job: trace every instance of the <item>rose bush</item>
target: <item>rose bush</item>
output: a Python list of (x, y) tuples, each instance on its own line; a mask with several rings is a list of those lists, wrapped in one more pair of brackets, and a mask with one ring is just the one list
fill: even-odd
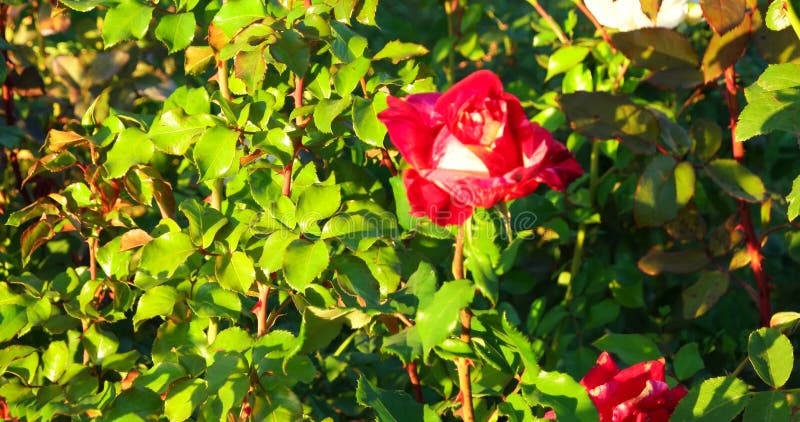
[(566, 148), (554, 139), (546, 129), (528, 120), (518, 99), (511, 94), (504, 92), (501, 80), (491, 71), (481, 70), (470, 75), (442, 94), (436, 93), (414, 94), (403, 99), (388, 97), (389, 108), (378, 115), (386, 126), (392, 142), (411, 166), (402, 174), (414, 216), (427, 216), (439, 225), (460, 224), (470, 217), (474, 207), (491, 207), (497, 203), (525, 196), (536, 190), (541, 182), (557, 190), (564, 190), (569, 183), (583, 173), (582, 169)]
[(580, 384), (586, 387), (591, 399), (597, 407), (601, 422), (652, 421), (650, 422), (668, 421), (679, 401), (688, 393), (681, 384), (671, 389), (665, 381), (664, 371), (665, 363), (664, 359), (642, 362), (621, 370), (607, 352), (602, 352), (598, 358), (594, 367), (581, 379)]
[(649, 27), (656, 27), (673, 28), (679, 25), (686, 17), (689, 6), (687, 0), (668, 0), (661, 2), (655, 22), (648, 16), (643, 11), (639, 0), (586, 0), (585, 5), (602, 25), (622, 31), (629, 31)]

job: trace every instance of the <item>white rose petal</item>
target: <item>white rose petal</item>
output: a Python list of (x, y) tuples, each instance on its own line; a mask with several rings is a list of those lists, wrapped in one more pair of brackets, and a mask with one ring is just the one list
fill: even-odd
[(655, 27), (674, 28), (680, 24), (686, 17), (688, 9), (688, 0), (663, 0), (657, 16), (655, 25), (651, 20), (642, 10), (639, 0), (585, 0), (585, 4), (592, 13), (602, 25), (622, 31), (629, 31), (647, 27)]

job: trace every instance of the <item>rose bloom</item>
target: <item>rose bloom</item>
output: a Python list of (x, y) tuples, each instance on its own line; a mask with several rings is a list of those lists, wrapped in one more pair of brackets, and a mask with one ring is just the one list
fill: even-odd
[(670, 390), (665, 380), (664, 372), (665, 362), (663, 358), (657, 360), (638, 363), (621, 371), (607, 352), (602, 352), (598, 358), (595, 365), (583, 378), (580, 382), (587, 390), (600, 415), (600, 422), (667, 422), (678, 403), (687, 393), (686, 389), (679, 385)]
[(438, 225), (460, 224), (470, 217), (474, 207), (488, 208), (498, 203), (525, 196), (536, 190), (541, 182), (554, 189), (563, 190), (583, 171), (567, 149), (553, 138), (547, 130), (528, 120), (518, 98), (504, 91), (501, 80), (492, 72), (481, 69), (456, 84), (445, 93), (430, 93), (409, 95), (403, 99), (388, 97), (388, 108), (379, 114), (379, 119), (386, 125), (391, 140), (411, 167), (403, 172), (403, 178), (411, 207), (411, 214), (418, 217), (427, 216)]
[(628, 31), (650, 27), (674, 28), (685, 20), (688, 9), (689, 0), (662, 0), (655, 23), (643, 12), (639, 0), (584, 0), (585, 4), (601, 25), (623, 31)]

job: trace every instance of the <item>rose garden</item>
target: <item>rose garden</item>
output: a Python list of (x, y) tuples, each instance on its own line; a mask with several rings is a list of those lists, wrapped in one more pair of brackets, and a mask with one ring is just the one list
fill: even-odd
[(396, 421), (800, 421), (800, 375), (793, 364), (800, 323), (800, 222), (800, 0), (414, 0), (0, 0), (0, 81), (2, 85), (0, 136), (0, 420)]

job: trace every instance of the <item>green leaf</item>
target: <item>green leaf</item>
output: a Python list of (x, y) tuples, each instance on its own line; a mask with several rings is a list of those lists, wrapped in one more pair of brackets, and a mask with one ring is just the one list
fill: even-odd
[(565, 46), (556, 50), (549, 58), (545, 80), (546, 81), (559, 74), (567, 71), (578, 64), (582, 62), (589, 52), (589, 48), (582, 46)]
[(88, 352), (93, 362), (101, 365), (105, 357), (115, 354), (120, 344), (117, 337), (113, 332), (100, 328), (96, 322), (90, 326), (84, 333), (83, 340), (83, 345)]
[(755, 136), (778, 130), (794, 133), (800, 132), (800, 123), (796, 117), (800, 112), (800, 64), (778, 64), (769, 66), (761, 75), (756, 82), (745, 89), (747, 104), (742, 111), (737, 122), (735, 137), (737, 141), (745, 141)]
[(195, 252), (196, 248), (188, 235), (176, 232), (169, 232), (153, 240), (143, 247), (140, 261), (138, 271), (147, 276), (159, 278), (159, 283), (162, 283), (172, 276), (177, 268), (191, 255)]
[(390, 59), (395, 63), (415, 57), (427, 54), (429, 51), (424, 45), (398, 41), (400, 40), (391, 40), (374, 56), (373, 60)]
[(308, 68), (310, 57), (310, 48), (300, 33), (292, 29), (284, 31), (275, 43), (269, 49), (275, 59), (279, 62), (287, 65), (288, 69), (300, 77), (304, 76)]
[[(743, 422), (782, 422), (791, 420), (791, 416), (792, 410), (787, 400), (785, 391), (765, 391), (756, 393), (751, 397), (743, 416)], [(780, 1), (776, 1), (775, 4), (780, 4)]]
[(704, 162), (710, 161), (719, 149), (721, 145), (723, 136), (721, 128), (713, 121), (701, 118), (693, 121), (689, 132), (693, 142), (692, 152), (696, 155), (697, 158)]
[(214, 126), (211, 129), (204, 131), (194, 148), (193, 153), (193, 158), (198, 168), (200, 175), (199, 182), (221, 178), (238, 171), (238, 160), (236, 159), (237, 145), (239, 133), (223, 126)]
[[(774, 1), (769, 4), (765, 18), (766, 25), (770, 30), (779, 31), (785, 29), (791, 25), (791, 20), (784, 6), (784, 0), (779, 1)], [(790, 1), (792, 0), (785, 0)]]
[(678, 404), (670, 420), (674, 422), (717, 422), (730, 421), (743, 410), (749, 400), (748, 387), (744, 382), (734, 377), (716, 377), (704, 381), (699, 386), (692, 388), (689, 392)]
[(654, 276), (665, 272), (681, 274), (691, 273), (703, 269), (711, 262), (705, 250), (700, 248), (677, 251), (663, 251), (659, 247), (655, 247), (638, 261), (638, 266), (641, 271), (649, 275)]
[(246, 294), (255, 280), (255, 271), (253, 263), (250, 257), (242, 251), (234, 251), (230, 256), (226, 255), (218, 256), (215, 261), (215, 271), (218, 282), (223, 288), (240, 293)]
[(149, 26), (154, 8), (138, 2), (137, 0), (124, 0), (115, 7), (109, 9), (105, 16), (103, 23), (102, 35), (106, 48), (110, 47), (119, 42), (132, 38), (139, 39), (143, 38), (146, 33)]
[(208, 248), (214, 240), (216, 235), (222, 228), (228, 224), (228, 219), (218, 211), (193, 199), (189, 199), (180, 204), (180, 209), (187, 218), (189, 225), (189, 234), (193, 243), (204, 249)]
[(136, 378), (133, 382), (133, 387), (145, 388), (159, 394), (163, 394), (174, 381), (187, 375), (186, 370), (179, 364), (171, 362), (159, 362)]
[(108, 172), (108, 178), (118, 178), (122, 176), (127, 172), (129, 168), (137, 164), (148, 164), (152, 157), (154, 152), (153, 143), (149, 140), (146, 134), (138, 128), (134, 127), (130, 127), (121, 132), (107, 155), (105, 166)]
[(194, 38), (196, 23), (194, 13), (181, 13), (177, 14), (169, 14), (161, 17), (155, 31), (156, 38), (165, 44), (171, 53), (182, 50), (189, 46)]
[(660, 358), (662, 354), (655, 342), (646, 336), (638, 334), (623, 334), (609, 333), (592, 343), (597, 348), (615, 354), (625, 363), (630, 365), (644, 361), (653, 360)]
[(322, 133), (332, 133), (332, 129), (331, 127), (333, 120), (348, 108), (351, 104), (351, 100), (348, 96), (347, 98), (337, 99), (322, 99), (314, 108), (314, 112), (313, 119), (316, 126)]
[(326, 244), (322, 241), (311, 242), (304, 240), (295, 240), (287, 246), (283, 261), (282, 267), (288, 284), (296, 290), (301, 292), (319, 276), (327, 268), (330, 261), (329, 253)]
[[(214, 363), (208, 368), (207, 372), (208, 390), (216, 393), (219, 398), (222, 405), (221, 411), (218, 418), (222, 421), (233, 407), (241, 404), (243, 399), (247, 393), (250, 386), (249, 373), (249, 368), (246, 360), (242, 357), (240, 353), (232, 352), (216, 353)], [(244, 343), (249, 347), (250, 343)], [(225, 330), (219, 335), (222, 336)]]
[(103, 418), (108, 420), (145, 421), (155, 415), (163, 413), (163, 402), (159, 395), (147, 389), (139, 387), (133, 387), (127, 390), (122, 391), (108, 408), (103, 410)]
[(750, 202), (759, 202), (764, 199), (766, 192), (764, 185), (759, 176), (753, 173), (748, 169), (732, 159), (715, 159), (708, 163), (704, 170), (711, 178), (723, 191), (736, 198)]
[(303, 420), (303, 405), (291, 389), (285, 386), (277, 385), (272, 388), (263, 395), (257, 395), (253, 407), (252, 419), (258, 421), (278, 422)]
[(89, 11), (93, 9), (99, 5), (108, 5), (114, 2), (107, 0), (62, 0), (61, 3), (70, 8), (81, 12), (85, 12)]
[(368, 145), (379, 148), (383, 148), (385, 136), (387, 132), (386, 126), (378, 120), (377, 115), (387, 107), (386, 102), (386, 94), (379, 93), (369, 100), (358, 97), (354, 97), (352, 112), (353, 122), (353, 127), (357, 137), (362, 141)]
[(364, 77), (371, 66), (371, 61), (365, 57), (360, 57), (355, 60), (339, 68), (337, 72), (333, 76), (333, 82), (336, 92), (343, 97), (349, 96), (358, 84), (360, 79)]
[(156, 148), (163, 152), (174, 155), (183, 155), (195, 141), (197, 137), (204, 133), (207, 128), (217, 124), (217, 119), (208, 114), (187, 115), (182, 108), (175, 108), (166, 111), (158, 116), (153, 123), (148, 133)]
[(682, 295), (683, 301), (683, 316), (686, 320), (700, 317), (710, 310), (728, 289), (729, 281), (729, 274), (719, 271), (708, 271), (702, 273), (699, 280), (683, 291)]
[(791, 191), (786, 197), (786, 201), (788, 202), (787, 217), (790, 222), (796, 218), (800, 213), (800, 176), (797, 176), (793, 182)]
[(256, 21), (267, 16), (267, 12), (263, 0), (231, 0), (224, 3), (217, 12), (212, 21), (213, 25), (221, 29), (228, 38), (232, 38), (238, 31)]
[(362, 374), (358, 380), (358, 386), (356, 392), (356, 400), (361, 404), (374, 410), (379, 421), (424, 421), (423, 406), (406, 393), (402, 391), (395, 391), (385, 390), (378, 388), (374, 385)]
[(675, 355), (673, 362), (674, 369), (676, 378), (680, 380), (685, 380), (704, 368), (706, 367), (700, 354), (698, 344), (695, 342), (691, 342), (681, 347)]
[(637, 224), (644, 226), (661, 226), (665, 223), (677, 218), (679, 212), (688, 202), (695, 193), (695, 172), (690, 162), (679, 162), (669, 156), (658, 154), (645, 169), (638, 183), (634, 197), (634, 214)]
[(339, 209), (341, 202), (341, 191), (340, 186), (334, 185), (327, 185), (315, 184), (306, 188), (299, 196), (295, 213), (296, 220), (301, 230), (308, 231), (312, 226), (316, 226), (316, 222), (327, 218), (331, 216)]
[(160, 285), (148, 290), (139, 298), (137, 310), (133, 318), (134, 329), (138, 330), (142, 322), (157, 316), (167, 316), (171, 314), (175, 305), (178, 293), (174, 287), (166, 285)]
[(748, 348), (748, 354), (750, 361), (759, 377), (766, 383), (774, 388), (780, 388), (786, 383), (792, 371), (793, 363), (793, 351), (792, 344), (786, 336), (776, 329), (763, 327), (753, 332), (749, 335)]
[(164, 414), (171, 422), (181, 422), (189, 418), (195, 409), (203, 402), (206, 397), (207, 384), (205, 380), (194, 378), (179, 381), (170, 387), (165, 401)]
[(421, 304), (416, 316), (416, 326), (419, 332), (425, 354), (452, 334), (458, 326), (460, 311), (471, 303), (475, 292), (475, 287), (467, 280), (456, 280), (445, 283), (434, 295), (432, 299), (425, 304)]
[(42, 355), (42, 370), (45, 377), (52, 382), (57, 383), (59, 379), (65, 371), (67, 367), (72, 361), (67, 344), (63, 341), (56, 341), (49, 344), (47, 349)]
[[(571, 422), (598, 421), (597, 409), (593, 403), (584, 387), (568, 375), (557, 372), (539, 371), (538, 375), (532, 380), (537, 390), (536, 399), (544, 405), (552, 407), (557, 416), (559, 421)], [(528, 390), (523, 387), (523, 391)]]
[(665, 28), (643, 28), (639, 30), (616, 32), (611, 35), (612, 44), (631, 60), (633, 65), (657, 71), (675, 68), (695, 68), (699, 63), (697, 52), (693, 48), (689, 40), (677, 31)]
[(379, 286), (377, 281), (371, 274), (365, 262), (357, 257), (350, 255), (337, 256), (333, 260), (333, 266), (336, 272), (337, 280), (340, 284), (345, 292), (363, 299), (368, 307), (378, 307), (380, 299)]
[(194, 313), (203, 318), (212, 317), (224, 317), (234, 321), (239, 319), (242, 310), (242, 306), (240, 298), (236, 293), (222, 289), (218, 283), (209, 282), (202, 284), (194, 295), (187, 303)]
[(655, 144), (660, 132), (658, 120), (649, 110), (635, 104), (626, 95), (615, 95), (603, 92), (576, 92), (563, 95), (558, 100), (573, 129), (587, 136), (602, 139), (620, 138), (623, 144), (636, 153), (645, 154), (652, 154), (655, 150)]

